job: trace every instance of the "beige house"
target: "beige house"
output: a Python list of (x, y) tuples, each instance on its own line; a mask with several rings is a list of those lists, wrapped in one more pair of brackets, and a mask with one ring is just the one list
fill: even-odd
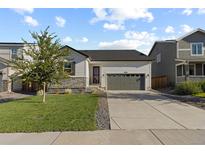
[(9, 61), (16, 57), (23, 52), (21, 52), (21, 49), (24, 48), (24, 44), (22, 43), (11, 43), (1, 42), (0, 45), (0, 92), (5, 91), (11, 92), (12, 90), (17, 91), (21, 90), (22, 87), (20, 82), (12, 82), (10, 78), (8, 77), (11, 76), (14, 72), (14, 70), (10, 67), (9, 66)]
[[(67, 90), (85, 90), (91, 87), (98, 87), (102, 88), (106, 90), (147, 90), (151, 88), (151, 58), (135, 50), (77, 50), (73, 48), (68, 46), (64, 46), (64, 48), (69, 48), (72, 54), (68, 57), (65, 57), (65, 71), (69, 71), (71, 74), (70, 78), (63, 80), (61, 84), (55, 85), (51, 85), (47, 88), (49, 92), (61, 91), (63, 92)], [(8, 61), (22, 54), (22, 48), (25, 48), (24, 44), (20, 43), (0, 43), (0, 91), (20, 91), (22, 88), (22, 82), (12, 81), (9, 77), (14, 71), (8, 65)]]

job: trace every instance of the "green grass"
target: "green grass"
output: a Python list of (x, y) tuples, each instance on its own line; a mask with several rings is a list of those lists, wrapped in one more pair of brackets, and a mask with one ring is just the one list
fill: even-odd
[(196, 94), (192, 95), (195, 96), (205, 98), (205, 93), (198, 93)]
[(41, 102), (42, 97), (38, 96), (33, 96), (19, 100), (12, 101), (5, 103), (0, 104), (0, 132), (33, 132), (54, 131), (58, 131), (91, 130), (96, 130), (96, 121), (95, 114), (97, 107), (98, 98), (96, 95), (84, 94), (74, 94), (72, 95), (67, 94), (63, 95), (47, 95), (46, 100), (46, 105)]

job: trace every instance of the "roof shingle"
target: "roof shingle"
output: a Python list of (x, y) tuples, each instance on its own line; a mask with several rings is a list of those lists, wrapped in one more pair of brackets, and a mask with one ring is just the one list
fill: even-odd
[(151, 61), (152, 59), (144, 54), (138, 51), (134, 50), (78, 50), (83, 53), (89, 56), (89, 58), (93, 61)]

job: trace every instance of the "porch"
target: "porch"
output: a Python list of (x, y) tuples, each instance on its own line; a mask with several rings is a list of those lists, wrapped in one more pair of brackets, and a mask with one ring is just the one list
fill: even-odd
[(176, 65), (176, 83), (180, 83), (186, 81), (200, 81), (205, 80), (205, 61), (185, 61), (187, 62), (180, 63)]

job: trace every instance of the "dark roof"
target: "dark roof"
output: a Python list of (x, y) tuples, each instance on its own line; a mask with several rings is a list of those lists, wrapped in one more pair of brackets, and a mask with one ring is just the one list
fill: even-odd
[(167, 40), (163, 41), (156, 41), (152, 47), (148, 55), (149, 56), (150, 56), (153, 50), (157, 44), (165, 45), (169, 43), (176, 43), (176, 40)]
[(68, 48), (75, 51), (76, 52), (86, 57), (88, 57), (88, 55), (87, 55), (82, 52), (71, 47), (67, 45), (64, 46), (60, 49), (67, 48)]
[(80, 52), (89, 56), (90, 60), (95, 61), (151, 61), (152, 59), (144, 54), (138, 51), (134, 50), (79, 50)]
[(20, 45), (25, 43), (15, 42), (0, 42), (0, 44), (15, 44)]
[[(26, 44), (22, 42), (0, 42), (0, 46), (7, 46), (5, 47), (10, 46), (22, 47)], [(34, 43), (28, 43), (31, 44), (36, 44)]]

